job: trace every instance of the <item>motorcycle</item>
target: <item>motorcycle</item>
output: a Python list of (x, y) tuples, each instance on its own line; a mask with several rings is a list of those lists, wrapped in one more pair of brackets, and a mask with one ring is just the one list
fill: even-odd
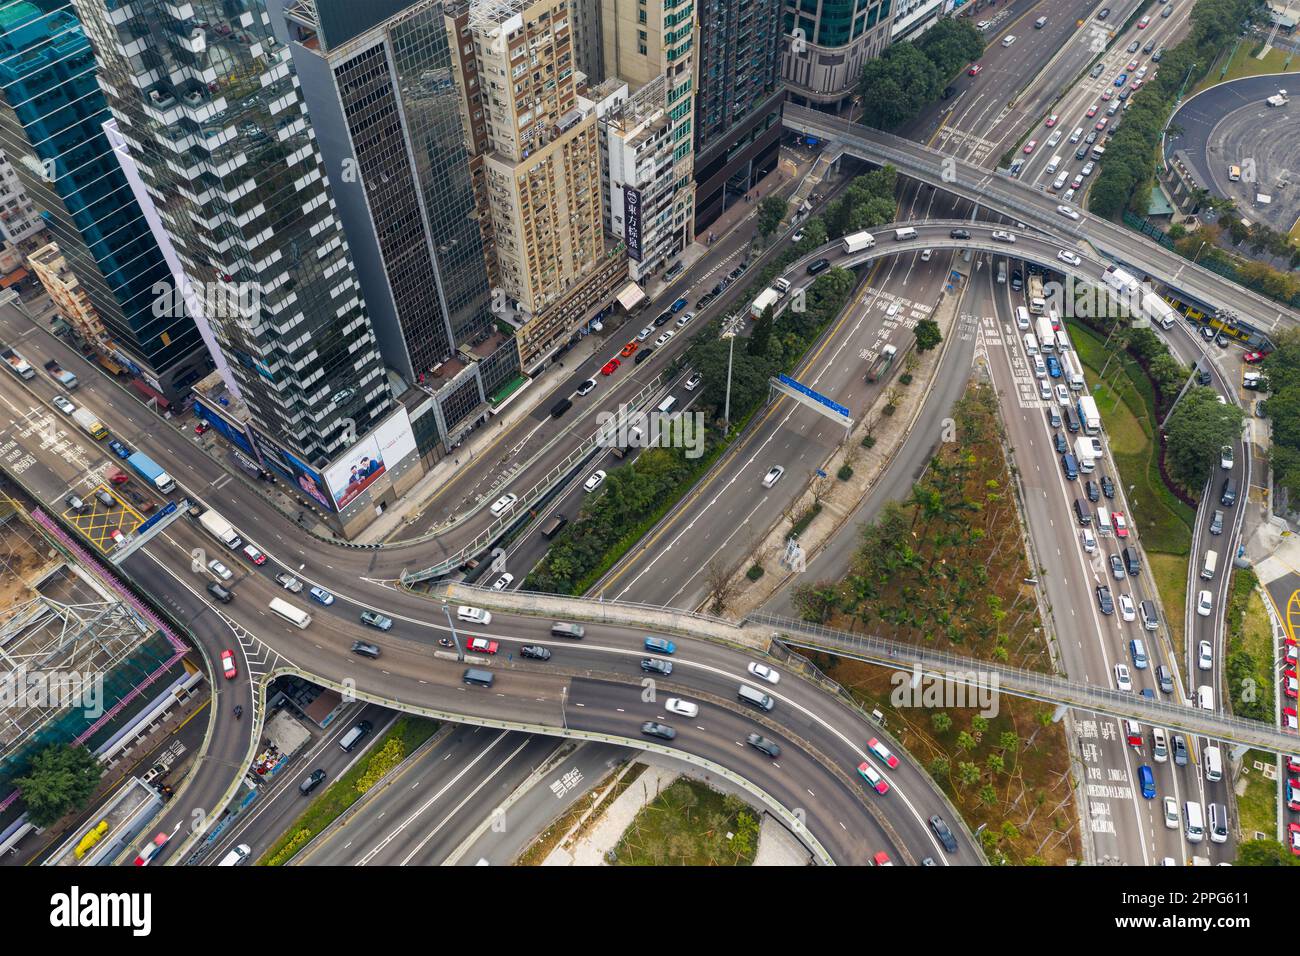
[(454, 645), (452, 640), (444, 637), (439, 639), (438, 642), (439, 645), (445, 647), (453, 647)]
[(238, 719), (242, 717), (243, 710), (241, 705), (236, 705), (233, 709), (234, 716)]

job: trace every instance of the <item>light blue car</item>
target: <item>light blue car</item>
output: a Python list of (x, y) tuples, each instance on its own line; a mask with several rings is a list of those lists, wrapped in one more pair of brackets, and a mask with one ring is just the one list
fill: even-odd
[(323, 605), (328, 606), (334, 604), (335, 598), (330, 592), (318, 587), (312, 587), (309, 592), (311, 598)]
[(674, 653), (676, 648), (674, 643), (663, 638), (651, 637), (647, 637), (644, 641), (644, 648), (649, 651), (670, 655)]

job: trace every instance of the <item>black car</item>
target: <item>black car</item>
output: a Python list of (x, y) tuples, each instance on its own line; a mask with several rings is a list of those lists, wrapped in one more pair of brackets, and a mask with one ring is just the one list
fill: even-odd
[(552, 655), (551, 651), (547, 648), (537, 645), (527, 645), (520, 648), (521, 657), (544, 661), (549, 660)]
[(1222, 349), (1228, 349), (1230, 346), (1230, 340), (1224, 335), (1221, 333), (1215, 337), (1214, 341), (1216, 345)]
[(832, 266), (829, 259), (821, 258), (809, 264), (806, 269), (807, 275), (816, 275)]
[(672, 319), (673, 315), (672, 311), (671, 310), (665, 311), (655, 318), (653, 325), (656, 327), (660, 327), (668, 322)]
[(730, 280), (724, 279), (718, 282), (712, 290), (710, 294), (716, 296), (720, 294), (726, 287), (729, 281)]
[(1068, 444), (1062, 434), (1058, 431), (1053, 434), (1056, 451), (1059, 454), (1066, 454), (1069, 449)]
[(1098, 12), (1097, 19), (1101, 20), (1105, 20), (1109, 15), (1111, 11), (1109, 7), (1104, 7)]
[(774, 759), (780, 757), (781, 749), (778, 744), (756, 733), (750, 733), (746, 739), (747, 743), (768, 756)]
[(1103, 494), (1107, 499), (1113, 499), (1115, 494), (1115, 486), (1113, 480), (1107, 475), (1102, 474), (1100, 481)]
[(1127, 52), (1132, 53), (1137, 52), (1140, 47), (1140, 41), (1136, 40), (1127, 47)]
[(1046, 412), (1050, 427), (1055, 428), (1059, 428), (1061, 424), (1061, 421), (1059, 413), (1054, 405), (1047, 407)]
[(1017, 269), (1013, 269), (1011, 275), (1011, 283), (1013, 291), (1020, 291), (1023, 287), (1023, 276), (1021, 270)]
[(1224, 517), (1224, 511), (1216, 509), (1213, 513), (1212, 520), (1209, 527), (1209, 534), (1216, 535), (1222, 534)]
[(641, 726), (641, 732), (646, 735), (657, 737), (664, 740), (673, 740), (676, 735), (676, 731), (669, 726), (652, 721), (646, 721)]
[(1105, 585), (1101, 585), (1096, 588), (1097, 599), (1102, 615), (1113, 615), (1114, 611), (1114, 604), (1109, 587)]
[(643, 671), (649, 673), (657, 673), (664, 676), (671, 675), (673, 667), (672, 662), (655, 658), (649, 658), (640, 660), (640, 666)]
[(1079, 147), (1075, 155), (1077, 159), (1081, 160), (1085, 158), (1088, 154), (1088, 146), (1084, 145)]
[(1156, 678), (1160, 689), (1162, 693), (1173, 694), (1173, 685), (1172, 674), (1170, 670), (1167, 666), (1162, 664), (1157, 666), (1156, 671)]
[(950, 230), (950, 238), (955, 239), (968, 240), (972, 237), (968, 230), (959, 228)]
[(1206, 369), (1200, 369), (1197, 374), (1197, 381), (1199, 385), (1206, 386), (1210, 385), (1212, 381), (1211, 373)]
[(1088, 499), (1092, 502), (1098, 502), (1100, 497), (1100, 490), (1096, 482), (1090, 479), (1085, 482), (1085, 488)]
[(957, 844), (954, 835), (944, 819), (938, 815), (932, 815), (928, 821), (931, 829), (942, 844), (948, 853), (957, 853)]
[(713, 300), (715, 297), (714, 293), (710, 292), (701, 297), (696, 304), (696, 310), (704, 310)]
[(310, 795), (326, 778), (326, 772), (322, 769), (317, 769), (301, 782), (299, 786), (300, 795)]
[(634, 359), (634, 365), (638, 365), (656, 351), (653, 347), (648, 347), (639, 350)]

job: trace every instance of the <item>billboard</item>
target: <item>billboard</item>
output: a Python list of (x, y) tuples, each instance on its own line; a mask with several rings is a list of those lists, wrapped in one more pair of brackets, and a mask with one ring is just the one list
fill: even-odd
[(406, 408), (401, 409), (356, 443), (342, 456), (326, 468), (324, 477), (337, 509), (341, 511), (354, 500), (376, 479), (408, 455), (417, 451)]
[(641, 195), (640, 191), (625, 184), (623, 188), (624, 210), (624, 238), (628, 258), (637, 262), (642, 261), (642, 234)]
[(259, 429), (256, 434), (263, 449), (266, 463), (289, 477), (303, 493), (327, 509), (332, 509), (333, 505), (326, 493), (325, 483), (320, 473), (276, 442), (269, 438)]

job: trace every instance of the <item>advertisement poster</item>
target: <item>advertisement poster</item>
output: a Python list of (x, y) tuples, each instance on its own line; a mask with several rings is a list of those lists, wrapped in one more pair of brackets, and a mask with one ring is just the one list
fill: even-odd
[(353, 501), (362, 491), (386, 470), (375, 435), (373, 433), (353, 446), (344, 458), (338, 460), (326, 470), (325, 477), (337, 507), (340, 511)]

